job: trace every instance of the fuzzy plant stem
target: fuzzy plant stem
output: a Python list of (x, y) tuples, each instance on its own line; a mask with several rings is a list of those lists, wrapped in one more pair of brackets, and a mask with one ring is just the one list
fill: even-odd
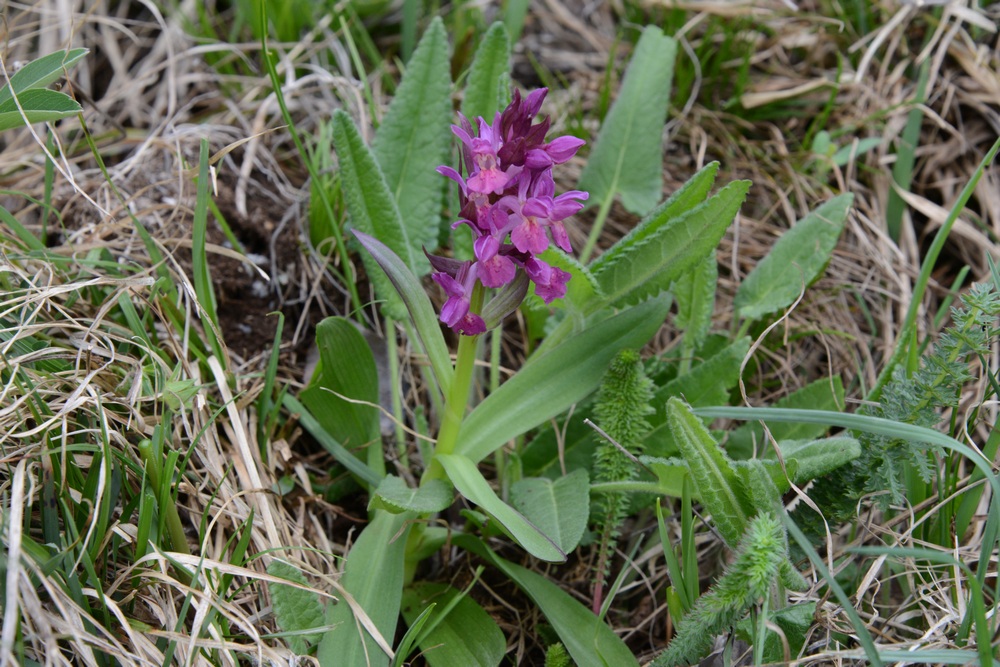
[[(447, 394), (442, 422), (435, 447), (435, 454), (452, 454), (457, 444), (460, 427), (468, 404), (476, 358), (477, 347), (479, 336), (464, 336), (460, 337), (456, 356), (455, 371), (452, 383)], [(470, 299), (472, 312), (480, 312), (484, 299), (484, 289), (477, 281)], [(444, 477), (444, 471), (438, 462), (432, 461), (424, 476), (424, 480)]]

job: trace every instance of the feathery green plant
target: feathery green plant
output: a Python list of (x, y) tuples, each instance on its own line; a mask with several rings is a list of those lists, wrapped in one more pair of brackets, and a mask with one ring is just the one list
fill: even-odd
[[(637, 474), (636, 464), (619, 446), (635, 456), (641, 453), (642, 439), (651, 427), (646, 417), (654, 413), (651, 403), (654, 389), (652, 381), (645, 375), (638, 352), (632, 349), (623, 349), (612, 361), (599, 391), (594, 410), (598, 423), (612, 441), (602, 440), (595, 449), (594, 476), (596, 482), (616, 482), (633, 480)], [(598, 500), (597, 528), (600, 535), (600, 544), (592, 607), (596, 615), (601, 609), (604, 581), (609, 572), (614, 539), (618, 536), (620, 526), (628, 511), (629, 495), (623, 492), (606, 492)]]

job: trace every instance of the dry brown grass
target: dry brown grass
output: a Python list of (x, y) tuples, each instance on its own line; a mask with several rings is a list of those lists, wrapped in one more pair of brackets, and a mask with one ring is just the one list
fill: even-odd
[[(200, 664), (207, 649), (226, 665), (243, 659), (287, 665), (291, 654), (274, 632), (263, 569), (276, 554), (300, 564), (322, 591), (336, 593), (336, 561), (352, 540), (350, 513), (325, 501), (312, 487), (329, 466), (292, 425), (259, 443), (255, 403), (274, 330), (270, 310), (283, 309), (290, 318), (282, 347), (281, 381), (300, 387), (313, 325), (323, 315), (346, 313), (349, 300), (321, 257), (305, 243), (307, 187), (268, 81), (255, 68), (259, 44), (208, 44), (187, 34), (196, 8), (187, 2), (165, 16), (148, 2), (7, 3), (1, 53), (5, 67), (72, 45), (92, 49), (69, 80), (112, 176), (106, 181), (70, 120), (61, 126), (53, 201), (62, 224), (50, 220), (49, 252), (66, 260), (60, 268), (41, 258), (0, 255), (2, 270), (20, 288), (0, 299), (0, 316), (17, 320), (3, 331), (3, 364), (30, 377), (33, 389), (9, 380), (0, 391), (0, 492), (7, 559), (7, 585), (0, 662), (13, 659), (15, 643), (41, 664), (101, 664), (95, 651), (114, 656), (122, 664), (161, 664), (166, 658), (158, 638), (176, 639), (175, 663)], [(647, 11), (683, 6), (690, 16), (679, 37), (686, 52), (695, 53), (721, 37), (705, 28), (714, 21), (744, 21), (741, 35), (753, 49), (741, 104), (724, 111), (704, 100), (726, 101), (737, 92), (723, 81), (696, 76), (688, 99), (676, 99), (665, 136), (664, 176), (670, 192), (710, 159), (722, 162), (721, 180), (747, 177), (755, 182), (752, 199), (719, 249), (721, 284), (715, 324), (730, 328), (734, 289), (780, 233), (817, 203), (838, 192), (854, 192), (855, 209), (828, 271), (758, 350), (755, 404), (765, 404), (816, 378), (841, 374), (857, 399), (873, 384), (909, 304), (923, 250), (1000, 128), (1000, 47), (996, 34), (997, 10), (949, 2), (939, 22), (919, 3), (878, 2), (873, 11), (880, 28), (863, 38), (823, 12), (831, 3), (644, 1)], [(121, 483), (139, 489), (141, 466), (134, 445), (159, 423), (163, 386), (143, 387), (153, 365), (158, 378), (190, 379), (198, 390), (171, 425), (173, 447), (192, 455), (180, 485), (180, 504), (191, 538), (203, 516), (208, 526), (192, 557), (154, 553), (136, 563), (112, 563), (102, 594), (88, 588), (82, 594), (115, 618), (110, 632), (29, 558), (19, 558), (20, 530), (39, 531), (32, 512), (45, 490), (36, 483), (50, 467), (42, 450), (87, 427), (112, 456), (134, 464)], [(556, 126), (572, 123), (575, 108), (594, 118), (623, 3), (538, 2), (515, 58), (515, 79), (534, 86), (536, 77), (528, 54), (568, 83), (548, 101)], [(209, 139), (220, 186), (219, 203), (238, 236), (262, 258), (250, 261), (225, 248), (221, 233), (209, 239), (214, 271), (231, 282), (218, 288), (234, 308), (221, 322), (228, 356), (200, 366), (189, 347), (200, 326), (190, 278), (190, 236), (198, 142)], [(341, 37), (329, 21), (321, 21), (300, 44), (280, 47), (284, 92), (300, 131), (313, 135), (337, 106), (363, 119), (370, 114)], [(954, 231), (924, 307), (920, 336), (932, 333), (932, 319), (960, 266), (969, 265), (973, 280), (987, 277), (986, 255), (1000, 258), (1000, 169), (989, 169)], [(160, 347), (167, 355), (116, 353), (121, 342), (138, 349), (132, 334), (106, 318), (120, 295), (139, 303), (147, 299), (155, 274), (131, 216), (156, 238), (172, 280), (182, 288), (188, 328), (177, 330), (166, 313), (156, 313)], [(632, 647), (648, 658), (663, 645), (666, 610), (655, 593), (667, 575), (655, 547), (636, 556), (634, 579), (621, 594), (637, 612), (613, 619)], [(26, 131), (2, 134), (4, 206), (35, 231), (45, 211), (19, 194), (44, 197), (43, 135)], [(896, 150), (914, 94), (913, 70), (931, 62), (919, 149), (901, 239), (894, 243), (884, 227)], [(878, 148), (818, 176), (800, 142), (832, 91), (837, 91), (826, 128), (883, 139)], [(927, 632), (919, 637), (904, 620), (868, 617), (880, 643), (933, 646), (961, 614), (952, 601), (952, 580), (921, 590)], [(493, 581), (479, 600), (501, 618), (518, 661), (538, 658), (537, 636), (519, 631), (539, 621), (524, 599)], [(856, 656), (824, 654), (831, 632), (849, 631), (836, 604), (822, 604), (804, 664), (859, 664)], [(128, 280), (109, 279), (86, 258), (97, 250), (137, 268)], [(106, 536), (82, 530), (84, 545), (116, 536), (127, 543), (137, 535), (131, 516), (117, 516)], [(247, 564), (231, 565), (232, 543), (253, 517)], [(89, 474), (96, 458), (62, 447), (63, 462)], [(200, 630), (210, 609), (229, 620), (230, 636)], [(613, 208), (605, 246), (636, 221)], [(885, 581), (872, 576), (853, 596), (872, 605)], [(864, 54), (857, 71), (837, 71), (837, 56), (846, 50)], [(720, 556), (716, 541), (709, 532), (699, 538), (708, 570)], [(39, 361), (68, 360), (71, 370), (54, 378), (37, 370)], [(169, 558), (201, 569), (193, 582), (178, 580)], [(886, 530), (905, 543), (913, 526), (875, 525), (867, 540)], [(587, 571), (566, 569), (549, 575), (585, 588)], [(282, 476), (294, 477), (297, 493), (283, 499), (271, 491)], [(40, 335), (51, 343), (47, 348), (19, 352), (14, 343)], [(235, 576), (232, 596), (215, 591), (219, 575)], [(207, 58), (235, 63), (238, 74), (220, 75)], [(106, 295), (102, 303), (72, 297), (90, 288)], [(31, 402), (47, 405), (46, 420), (29, 419)], [(665, 350), (675, 336), (665, 327), (655, 346)], [(375, 100), (384, 104), (378, 76), (372, 75)]]

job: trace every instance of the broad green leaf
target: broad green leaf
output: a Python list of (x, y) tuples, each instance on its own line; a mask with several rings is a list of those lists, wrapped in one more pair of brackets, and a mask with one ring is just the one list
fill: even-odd
[[(5, 82), (0, 91), (0, 106), (12, 99), (12, 91), (19, 94), (31, 89), (44, 88), (64, 75), (68, 69), (74, 65), (88, 53), (89, 49), (78, 48), (56, 52), (34, 60), (20, 68), (10, 79), (10, 86)], [(21, 98), (23, 107), (25, 101)]]
[[(356, 449), (380, 441), (378, 401), (379, 397), (378, 375), (373, 354), (368, 343), (352, 322), (342, 317), (327, 317), (317, 326), (316, 341), (320, 356), (320, 361), (309, 387), (300, 394), (300, 400), (335, 439), (350, 449)], [(352, 401), (364, 401), (367, 405)]]
[(750, 518), (739, 495), (740, 479), (731, 462), (700, 420), (682, 400), (675, 397), (668, 400), (667, 406), (668, 420), (675, 439), (688, 466), (702, 503), (709, 512), (720, 533), (730, 547), (735, 549), (746, 529)]
[(511, 41), (506, 26), (496, 21), (485, 33), (475, 54), (466, 83), (462, 105), (462, 113), (471, 120), (481, 116), (492, 124), (495, 113), (502, 110), (509, 103), (510, 89), (510, 65)]
[(581, 603), (543, 576), (499, 557), (479, 540), (467, 535), (459, 535), (454, 540), (457, 545), (489, 560), (533, 600), (556, 632), (578, 667), (638, 667), (638, 662), (630, 650), (608, 625), (603, 622)]
[(666, 317), (669, 299), (654, 299), (624, 311), (587, 329), (541, 356), (533, 355), (516, 375), (489, 396), (472, 411), (462, 423), (456, 452), (478, 462), (508, 441), (564, 411), (596, 389), (614, 355), (625, 347), (641, 348), (658, 329)]
[(452, 482), (461, 494), (496, 519), (522, 547), (537, 558), (550, 562), (565, 562), (566, 555), (551, 538), (543, 533), (520, 513), (502, 501), (494, 492), (473, 461), (463, 455), (438, 455), (434, 458), (441, 463)]
[(640, 37), (625, 74), (619, 94), (605, 120), (579, 182), (579, 189), (590, 192), (592, 202), (603, 202), (619, 193), (623, 206), (632, 213), (644, 214), (651, 210), (661, 198), (663, 185), (662, 134), (668, 108), (677, 43), (655, 26), (648, 26)]
[(428, 514), (442, 511), (452, 504), (453, 498), (453, 492), (449, 485), (441, 480), (429, 480), (417, 488), (409, 487), (401, 478), (391, 475), (387, 475), (378, 486), (369, 504), (369, 508), (375, 507), (394, 513), (410, 511), (422, 514)]
[[(837, 411), (844, 409), (844, 388), (839, 375), (831, 378), (818, 380), (777, 401), (773, 406), (777, 408), (804, 408)], [(726, 451), (734, 459), (752, 458), (755, 447), (759, 456), (770, 447), (764, 439), (763, 429), (759, 423), (754, 421), (746, 423), (730, 432), (726, 440)], [(812, 440), (822, 436), (830, 429), (822, 424), (800, 423), (776, 423), (768, 426), (771, 436), (779, 443), (785, 440)], [(709, 407), (703, 404), (694, 407)]]
[[(391, 648), (400, 609), (404, 575), (404, 560), (408, 533), (412, 515), (376, 512), (373, 521), (366, 526), (348, 554), (340, 584), (364, 612), (387, 646)], [(336, 626), (323, 636), (317, 655), (321, 664), (353, 666), (357, 665), (388, 666), (389, 658), (384, 649), (368, 631), (346, 600), (342, 600), (328, 609), (327, 623)]]
[(690, 354), (704, 342), (711, 326), (714, 309), (718, 275), (718, 262), (714, 253), (710, 253), (701, 262), (677, 279), (671, 289), (677, 308), (674, 324), (683, 331), (683, 350), (685, 355)]
[(385, 274), (407, 309), (423, 349), (427, 354), (441, 391), (446, 395), (451, 384), (453, 371), (448, 349), (443, 336), (435, 310), (420, 281), (393, 251), (378, 240), (365, 234), (355, 231), (355, 236)]
[(562, 551), (568, 553), (575, 549), (584, 533), (589, 516), (590, 499), (587, 470), (576, 470), (571, 473), (555, 480), (535, 477), (520, 480), (511, 485), (510, 496), (512, 505), (556, 543)]
[[(396, 254), (412, 272), (426, 260), (419, 247), (415, 245), (402, 221), (395, 199), (373, 154), (364, 143), (353, 121), (347, 113), (339, 109), (334, 111), (331, 123), (334, 147), (338, 157), (342, 190), (354, 228), (376, 238)], [(395, 319), (400, 320), (406, 318), (406, 311), (397, 293), (372, 257), (362, 252), (362, 258), (380, 299), (384, 299), (383, 310)]]
[(59, 92), (42, 88), (40, 89), (31, 89), (19, 94), (17, 100), (21, 105), (24, 115), (18, 109), (14, 99), (9, 99), (0, 105), (0, 131), (25, 125), (25, 117), (29, 123), (48, 122), (76, 115), (82, 111), (81, 106), (67, 95)]
[(735, 181), (726, 186), (710, 199), (677, 217), (669, 217), (669, 208), (648, 223), (652, 228), (634, 243), (630, 241), (606, 260), (593, 263), (593, 274), (606, 296), (606, 303), (615, 306), (630, 304), (669, 289), (672, 283), (703, 260), (713, 251), (742, 205), (750, 186), (750, 181)]
[(408, 624), (412, 623), (428, 605), (433, 604), (443, 612), (452, 606), (444, 618), (434, 613), (429, 622), (430, 631), (423, 635), (419, 642), (423, 657), (431, 667), (451, 667), (461, 665), (489, 667), (499, 665), (506, 651), (506, 640), (498, 625), (480, 605), (462, 592), (444, 583), (417, 582), (403, 592), (402, 613)]
[(805, 288), (819, 277), (828, 263), (842, 231), (853, 200), (853, 194), (843, 194), (831, 199), (810, 213), (782, 235), (764, 259), (755, 267), (738, 288), (734, 305), (741, 317), (753, 319), (779, 311), (791, 305)]
[(430, 264), (420, 248), (434, 249), (440, 224), (440, 197), (446, 182), (434, 169), (447, 161), (451, 140), (449, 121), (452, 111), (450, 96), (451, 87), (447, 37), (442, 20), (438, 17), (432, 21), (408, 62), (406, 71), (373, 142), (372, 149), (401, 214), (412, 253), (406, 263), (420, 277), (429, 272)]
[[(777, 443), (785, 462), (796, 462), (796, 470), (792, 477), (793, 481), (800, 485), (826, 474), (860, 456), (861, 452), (860, 443), (854, 438), (844, 436), (810, 440), (784, 440)], [(773, 448), (767, 448), (764, 455), (765, 460), (776, 458)]]
[[(293, 586), (268, 582), (268, 588), (274, 612), (279, 628), (284, 632), (299, 632), (322, 627), (325, 621), (324, 611), (318, 595), (314, 592)], [(268, 574), (308, 587), (310, 584), (299, 570), (287, 562), (275, 559), (267, 567)], [(298, 655), (306, 654), (310, 645), (320, 642), (321, 633), (292, 636), (286, 638), (290, 648)]]

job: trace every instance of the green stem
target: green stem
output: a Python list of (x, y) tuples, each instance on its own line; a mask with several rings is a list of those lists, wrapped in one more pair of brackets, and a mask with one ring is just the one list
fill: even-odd
[(580, 254), (579, 259), (582, 264), (586, 265), (595, 248), (602, 231), (614, 199), (614, 192), (612, 191), (606, 199), (602, 202), (584, 248)]
[(163, 472), (161, 463), (154, 453), (152, 442), (148, 439), (143, 439), (138, 446), (139, 452), (145, 466), (146, 473), (160, 509), (164, 515), (170, 544), (174, 551), (190, 555), (190, 551), (184, 529), (175, 505), (169, 502), (159, 503), (165, 494), (169, 499), (170, 494), (165, 492), (162, 486), (163, 480)]
[[(454, 376), (447, 394), (444, 413), (435, 448), (435, 454), (452, 454), (457, 444), (459, 431), (468, 403), (476, 357), (476, 353), (479, 336), (463, 336), (460, 339), (457, 352)], [(480, 312), (484, 297), (483, 286), (477, 282), (473, 290), (470, 307), (470, 312)], [(444, 477), (444, 470), (437, 461), (432, 461), (424, 476), (424, 480)]]

